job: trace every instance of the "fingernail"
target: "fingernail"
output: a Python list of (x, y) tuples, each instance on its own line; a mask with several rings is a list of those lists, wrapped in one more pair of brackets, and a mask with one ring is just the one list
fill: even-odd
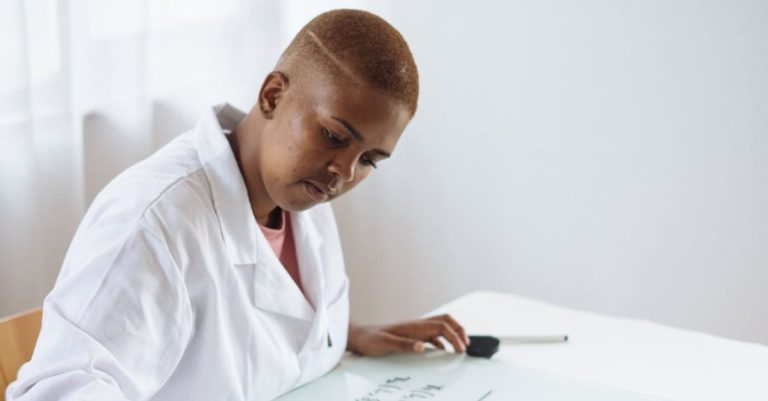
[(418, 342), (414, 344), (413, 349), (416, 352), (422, 352), (424, 349), (424, 343), (422, 342)]

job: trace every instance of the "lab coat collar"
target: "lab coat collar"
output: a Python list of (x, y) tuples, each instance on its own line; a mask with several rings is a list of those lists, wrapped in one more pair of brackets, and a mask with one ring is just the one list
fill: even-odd
[(321, 255), (322, 237), (319, 233), (315, 223), (310, 215), (311, 211), (307, 211), (292, 214), (294, 233), (299, 233), (295, 237), (297, 254), (305, 295), (314, 306), (315, 314), (309, 334), (302, 348), (302, 353), (325, 348), (330, 340), (329, 323), (327, 314), (328, 302), (325, 281), (325, 277)]
[(310, 216), (310, 211), (291, 214), (293, 215), (293, 232), (299, 234), (295, 236), (296, 246), (296, 255), (299, 261), (304, 292), (308, 299), (315, 307), (315, 316), (310, 330), (301, 352), (303, 354), (308, 351), (315, 351), (329, 346), (330, 336), (328, 314), (329, 301), (325, 283), (325, 276), (320, 253), (323, 240), (314, 221)]
[(314, 306), (316, 310), (325, 308), (325, 303), (324, 291), (325, 285), (325, 278), (321, 261), (320, 250), (322, 243), (322, 238), (309, 214), (311, 212), (305, 211), (306, 212), (291, 213), (291, 219), (294, 236), (295, 246), (300, 273), (305, 294), (310, 303)]
[[(320, 251), (321, 239), (311, 219), (306, 212), (290, 213), (300, 274), (305, 293), (301, 292), (273, 252), (265, 251), (260, 257), (259, 261), (255, 266), (255, 275), (253, 280), (255, 305), (260, 309), (310, 322), (315, 326), (318, 318), (325, 320), (324, 276), (322, 270)], [(266, 237), (260, 236), (258, 240), (260, 249), (266, 250), (271, 249)]]
[[(253, 215), (245, 184), (230, 145), (223, 134), (233, 131), (246, 114), (230, 105), (224, 104), (213, 107), (197, 125), (198, 152), (211, 188), (214, 204), (228, 252), (234, 265), (255, 264), (257, 277), (254, 281), (256, 307), (303, 320), (312, 321), (313, 325), (305, 347), (318, 348), (327, 342), (328, 323), (326, 315), (325, 279), (320, 251), (322, 238), (309, 211), (290, 213), (298, 262), (306, 297), (297, 289), (290, 291), (295, 285), (274, 254), (266, 251), (259, 255), (259, 250), (269, 250), (269, 245), (261, 232)], [(284, 288), (280, 297), (271, 296), (276, 288)]]
[(215, 209), (229, 256), (234, 264), (256, 264), (258, 253), (257, 249), (258, 227), (252, 212), (244, 181), (230, 145), (224, 135), (233, 132), (246, 113), (226, 103), (212, 107), (196, 126), (197, 150), (204, 170), (210, 184)]

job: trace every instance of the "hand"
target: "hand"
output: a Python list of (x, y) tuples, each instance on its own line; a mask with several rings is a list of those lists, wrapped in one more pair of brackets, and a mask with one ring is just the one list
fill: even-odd
[(455, 352), (464, 352), (469, 341), (464, 329), (450, 315), (442, 315), (414, 321), (385, 326), (359, 326), (350, 324), (349, 329), (347, 349), (358, 354), (369, 356), (376, 356), (388, 354), (393, 352), (400, 353), (419, 353), (425, 350), (425, 341), (440, 349), (446, 349), (439, 338), (443, 338), (451, 344)]

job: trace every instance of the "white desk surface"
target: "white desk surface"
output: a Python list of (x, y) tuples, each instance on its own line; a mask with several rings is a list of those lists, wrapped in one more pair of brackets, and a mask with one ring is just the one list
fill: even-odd
[(618, 388), (635, 391), (673, 400), (688, 401), (768, 401), (768, 346), (731, 340), (697, 332), (678, 329), (640, 320), (618, 318), (564, 308), (518, 296), (492, 292), (473, 292), (447, 304), (430, 314), (450, 313), (472, 334), (488, 334), (499, 336), (510, 334), (554, 334), (563, 332), (569, 335), (569, 342), (560, 344), (503, 345), (494, 358), (521, 366)]

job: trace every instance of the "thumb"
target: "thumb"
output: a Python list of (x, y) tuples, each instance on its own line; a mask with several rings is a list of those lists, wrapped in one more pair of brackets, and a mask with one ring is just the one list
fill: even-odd
[(408, 353), (420, 353), (424, 351), (425, 347), (424, 342), (394, 335), (387, 335), (387, 344), (390, 349), (395, 352)]

